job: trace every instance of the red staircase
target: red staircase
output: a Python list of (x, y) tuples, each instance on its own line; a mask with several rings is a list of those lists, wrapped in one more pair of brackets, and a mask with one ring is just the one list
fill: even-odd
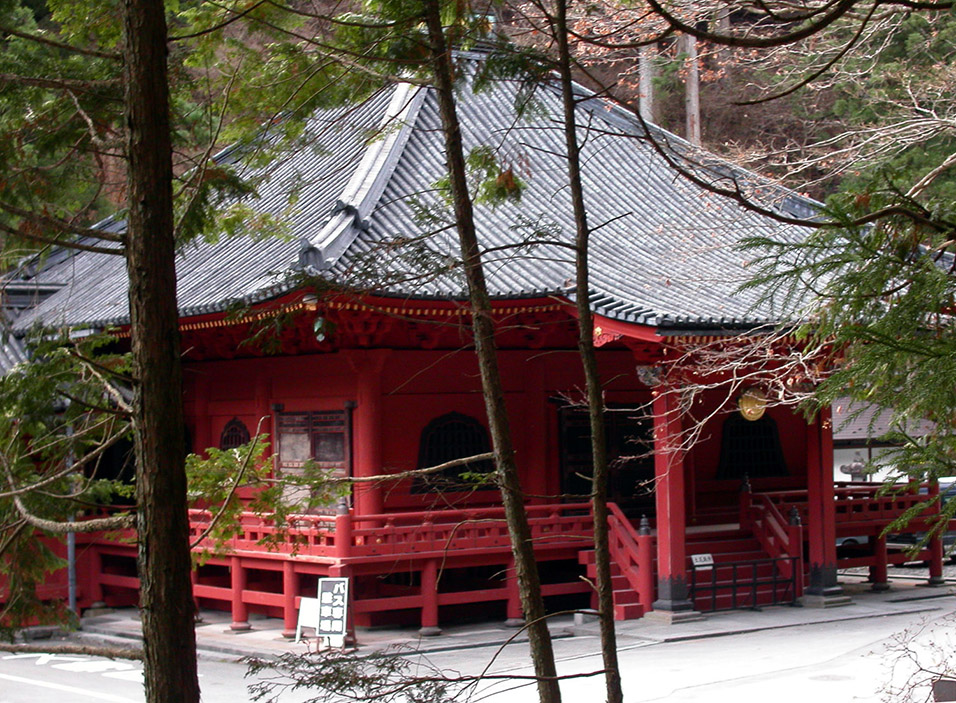
[[(615, 503), (608, 503), (608, 543), (611, 560), (611, 574), (615, 620), (638, 619), (650, 610), (654, 598), (656, 566), (655, 561), (655, 537), (651, 535), (650, 524), (644, 519), (637, 530)], [(585, 565), (587, 576), (593, 582), (597, 579), (594, 550), (583, 550), (578, 553), (579, 564)], [(592, 597), (592, 607), (596, 606), (596, 593)]]
[[(688, 534), (687, 550), (688, 558), (688, 585), (694, 592), (694, 606), (700, 611), (752, 608), (789, 602), (794, 599), (794, 585), (790, 577), (792, 563), (786, 559), (770, 559), (758, 539), (748, 530), (732, 525), (708, 528)], [(713, 567), (693, 567), (693, 555), (712, 555)]]
[[(616, 562), (612, 560), (611, 574), (614, 608), (614, 619), (618, 621), (640, 619), (645, 613), (644, 607), (640, 602), (639, 594), (632, 586)], [(594, 550), (579, 551), (579, 562), (586, 567), (586, 577), (594, 583), (597, 577)], [(592, 606), (596, 606), (596, 593), (592, 601)]]

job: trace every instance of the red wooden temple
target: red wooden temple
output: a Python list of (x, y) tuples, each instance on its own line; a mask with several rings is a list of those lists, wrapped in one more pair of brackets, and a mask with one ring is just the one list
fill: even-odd
[[(922, 497), (916, 492), (881, 497), (873, 485), (833, 484), (831, 422), (825, 414), (810, 423), (787, 407), (768, 407), (760, 419), (742, 418), (734, 397), (715, 389), (700, 400), (704, 425), (694, 446), (683, 446), (687, 420), (659, 372), (679, 341), (737, 335), (788, 318), (753, 293), (739, 293), (751, 254), (737, 248), (740, 238), (756, 232), (799, 241), (807, 232), (754, 213), (680, 178), (674, 161), (704, 169), (700, 154), (673, 137), (596, 98), (580, 103), (593, 233), (591, 299), (608, 416), (616, 618), (635, 618), (651, 613), (674, 622), (704, 610), (803, 600), (808, 604), (840, 603), (839, 566), (869, 566), (875, 589), (887, 586), (887, 563), (912, 558), (886, 549), (884, 527)], [(224, 239), (185, 248), (178, 264), (187, 423), (193, 451), (234, 446), (259, 430), (271, 437), (277, 476), (297, 472), (309, 458), (328, 469), (359, 478), (402, 472), (488, 451), (490, 447), (463, 283), (457, 276), (455, 234), (422, 214), (440, 212), (441, 147), (434, 94), (401, 84), (384, 89), (353, 109), (318, 112), (309, 129), (320, 148), (302, 148), (280, 160), (251, 206), (275, 213), (294, 182), (304, 178), (284, 236)], [(503, 82), (477, 96), (464, 91), (460, 109), (468, 145), (489, 144), (514, 167), (526, 187), (521, 202), (477, 210), (494, 307), (503, 379), (545, 596), (551, 608), (591, 607), (591, 514), (586, 501), (590, 453), (574, 318), (572, 254), (558, 240), (573, 229), (569, 205), (562, 197), (561, 136), (540, 111), (519, 121), (512, 112), (516, 86)], [(202, 562), (194, 572), (194, 594), (199, 606), (231, 610), (234, 629), (247, 629), (253, 612), (284, 617), (287, 634), (295, 630), (298, 598), (315, 595), (318, 577), (350, 576), (354, 624), (415, 624), (435, 634), (444, 622), (472, 616), (517, 621), (522, 617), (499, 495), (463, 480), (458, 469), (435, 477), (358, 483), (351, 498), (316, 514), (297, 515), (272, 548), (262, 544), (277, 526), (250, 513), (227, 551)], [(122, 260), (78, 252), (55, 256), (17, 281), (19, 288), (35, 285), (40, 302), (13, 323), (18, 334), (38, 323), (88, 330), (115, 327), (123, 338), (128, 325)], [(80, 605), (137, 603), (134, 537), (79, 537)], [(770, 187), (773, 207), (793, 217), (812, 214), (812, 203)], [(921, 556), (930, 560), (932, 580), (941, 578), (942, 544), (934, 539)], [(837, 555), (838, 536), (866, 538), (854, 556)], [(751, 183), (754, 177), (722, 163), (712, 177)], [(211, 514), (193, 511), (193, 535), (201, 536)], [(545, 87), (539, 100), (560, 115), (557, 93)], [(651, 138), (670, 154), (670, 163), (647, 143)], [(121, 231), (123, 222), (111, 219), (100, 226)], [(248, 340), (272, 325), (276, 333)]]

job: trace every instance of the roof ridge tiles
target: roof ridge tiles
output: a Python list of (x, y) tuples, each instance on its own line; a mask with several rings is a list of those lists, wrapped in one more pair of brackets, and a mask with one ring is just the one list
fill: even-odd
[(359, 232), (369, 229), (368, 217), (384, 192), (412, 132), (427, 91), (419, 86), (402, 82), (396, 84), (391, 100), (379, 125), (380, 135), (370, 143), (358, 166), (333, 207), (333, 215), (315, 237), (300, 240), (299, 268), (328, 269), (350, 246)]

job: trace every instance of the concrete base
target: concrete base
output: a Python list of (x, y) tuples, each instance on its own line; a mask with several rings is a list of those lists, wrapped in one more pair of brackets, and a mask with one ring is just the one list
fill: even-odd
[(933, 576), (928, 579), (927, 584), (930, 586), (941, 586), (946, 585), (945, 579), (941, 576)]
[(442, 630), (438, 627), (429, 626), (427, 627), (421, 627), (417, 633), (422, 637), (434, 637), (442, 635)]
[(599, 613), (597, 611), (590, 610), (586, 611), (576, 611), (574, 614), (574, 626), (580, 626), (588, 623), (597, 621), (599, 617)]
[(653, 623), (672, 625), (703, 620), (707, 618), (698, 611), (690, 610), (679, 611), (657, 610), (652, 610), (645, 614), (643, 619)]
[(521, 618), (509, 618), (504, 622), (504, 626), (510, 628), (521, 628), (525, 626), (525, 620)]
[(235, 634), (242, 634), (240, 633), (251, 631), (252, 627), (246, 622), (235, 622), (230, 625), (230, 628), (225, 632)]
[(885, 592), (891, 590), (890, 584), (886, 582), (877, 582), (872, 584), (871, 591), (876, 592)]
[(851, 605), (853, 601), (850, 597), (841, 593), (838, 595), (820, 595), (806, 594), (800, 598), (800, 602), (804, 607), (813, 608), (830, 608)]

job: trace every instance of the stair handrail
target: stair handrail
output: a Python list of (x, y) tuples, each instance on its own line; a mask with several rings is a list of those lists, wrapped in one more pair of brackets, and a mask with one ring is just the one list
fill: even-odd
[(639, 602), (646, 612), (651, 611), (654, 598), (654, 578), (653, 553), (654, 537), (650, 534), (641, 534), (635, 530), (629, 519), (625, 516), (616, 503), (608, 502), (608, 531), (610, 552), (622, 574), (627, 580), (631, 588), (638, 594)]
[(751, 527), (770, 557), (791, 556), (790, 552), (789, 536), (786, 529), (787, 522), (783, 517), (775, 503), (762, 494), (752, 494), (752, 503), (760, 517), (754, 521)]
[[(793, 559), (794, 563), (784, 562), (784, 571), (794, 568), (797, 574), (802, 574), (803, 542), (802, 526), (798, 514), (795, 518), (785, 519), (779, 509), (779, 505), (770, 496), (758, 493), (750, 495), (750, 502), (753, 518), (750, 523), (750, 528), (766, 553), (774, 559), (787, 558)], [(802, 593), (802, 578), (795, 579), (797, 596)]]

